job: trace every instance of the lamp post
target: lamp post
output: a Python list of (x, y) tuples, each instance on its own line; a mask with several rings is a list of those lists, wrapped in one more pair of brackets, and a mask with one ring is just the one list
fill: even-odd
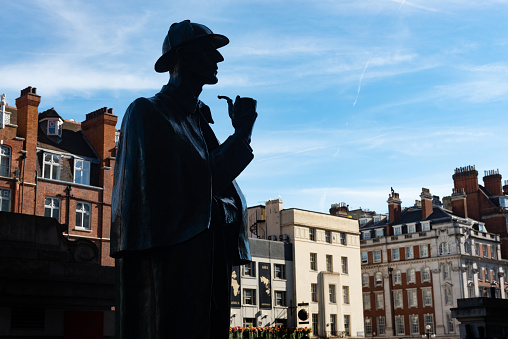
[(425, 330), (426, 328), (426, 330), (425, 334), (422, 334), (422, 338), (426, 338), (428, 339), (437, 337), (436, 336), (435, 334), (431, 332), (431, 325), (426, 325)]

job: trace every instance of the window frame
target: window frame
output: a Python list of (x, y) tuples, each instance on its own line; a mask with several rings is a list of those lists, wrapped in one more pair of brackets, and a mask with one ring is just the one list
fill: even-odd
[[(382, 272), (379, 272), (379, 271), (375, 273), (374, 278), (374, 285), (377, 286), (382, 286), (383, 284), (383, 277)], [(378, 277), (382, 278), (378, 280)]]
[[(400, 259), (400, 249), (398, 248), (395, 248), (391, 249), (391, 256), (393, 261), (399, 261)], [(396, 256), (395, 254), (396, 252)]]
[(255, 261), (251, 261), (251, 262), (242, 265), (241, 268), (241, 273), (242, 277), (256, 278), (256, 263)]
[[(91, 217), (91, 204), (86, 202), (81, 201), (77, 201), (79, 202), (76, 202), (76, 224), (75, 228), (79, 230), (85, 230), (90, 231), (92, 222)], [(84, 222), (88, 219), (88, 225)], [(78, 219), (78, 214), (82, 215)], [(78, 225), (78, 220), (79, 220), (81, 225)], [(79, 205), (83, 206), (80, 210)], [(88, 211), (86, 210), (86, 206), (88, 206)]]
[(394, 226), (393, 229), (393, 235), (402, 235), (402, 226)]
[(408, 308), (417, 308), (418, 306), (418, 302), (417, 289), (409, 289), (407, 290), (408, 304)]
[[(47, 217), (53, 218), (60, 222), (60, 216), (61, 200), (57, 198), (53, 197), (45, 197), (44, 202), (44, 216)], [(46, 215), (48, 210), (50, 215)], [(56, 214), (56, 218), (55, 215), (55, 211), (57, 211)], [(48, 205), (48, 201), (49, 199), (49, 203)]]
[(375, 292), (375, 296), (376, 310), (383, 309), (384, 309), (384, 292), (380, 291), (382, 292)]
[(394, 309), (401, 308), (403, 308), (403, 294), (402, 290), (393, 290), (394, 305)]
[(370, 296), (370, 292), (364, 292), (362, 293), (363, 301), (363, 310), (371, 310), (371, 303)]
[(422, 277), (421, 275), (422, 282), (430, 282), (431, 280), (431, 272), (430, 267), (424, 267), (421, 272)]
[(369, 287), (370, 285), (370, 281), (369, 274), (367, 273), (363, 273), (362, 276), (362, 287)]
[(376, 263), (378, 263), (382, 261), (381, 250), (374, 250), (373, 253), (373, 261)]
[(412, 246), (406, 246), (405, 249), (405, 259), (414, 259), (414, 247)]
[(419, 327), (419, 318), (417, 314), (413, 314), (411, 315), (410, 316), (410, 332), (412, 335), (416, 334), (420, 334)]
[(401, 271), (399, 270), (397, 270), (393, 272), (393, 284), (395, 285), (402, 284), (402, 278)]
[(284, 264), (279, 264), (275, 263), (274, 266), (274, 278), (277, 279), (285, 280), (286, 278), (286, 265)]
[[(46, 179), (53, 180), (60, 180), (61, 166), (61, 160), (62, 156), (60, 155), (48, 152), (43, 152), (42, 171), (42, 177)], [(48, 161), (46, 158), (48, 155), (50, 158)], [(46, 168), (49, 167), (49, 173)]]
[(397, 336), (406, 334), (405, 333), (404, 316), (405, 315), (395, 315), (395, 320), (396, 334)]
[(10, 177), (11, 166), (12, 152), (12, 148), (6, 145), (0, 145), (0, 176), (6, 177)]
[[(423, 244), (425, 245), (419, 245), (419, 256), (420, 258), (424, 258), (429, 257), (429, 251), (428, 244)], [(421, 250), (424, 249), (426, 250)]]
[(326, 271), (329, 272), (333, 272), (333, 256), (327, 254), (326, 257)]
[(346, 246), (347, 246), (347, 234), (343, 232), (341, 232), (340, 235), (340, 244)]
[[(0, 190), (0, 211), (10, 212), (11, 210), (11, 191), (10, 189), (1, 187)], [(5, 208), (6, 205), (7, 207), (7, 209), (3, 209)]]
[(342, 286), (342, 288), (343, 304), (350, 304), (349, 286)]
[[(256, 289), (250, 288), (244, 288), (243, 291), (243, 295), (242, 302), (243, 300), (243, 305), (248, 305), (255, 306), (257, 305), (256, 296), (257, 292)], [(251, 295), (246, 295), (250, 292)]]
[(332, 243), (331, 232), (330, 230), (325, 230), (325, 242), (328, 243)]
[(432, 307), (433, 305), (432, 289), (431, 287), (421, 288), (422, 294), (422, 299), (423, 307)]
[(286, 291), (278, 290), (276, 290), (274, 294), (275, 299), (274, 301), (274, 305), (279, 307), (283, 307), (287, 306), (286, 293)]
[[(74, 158), (74, 173), (73, 182), (77, 184), (88, 185), (90, 185), (91, 162), (87, 160), (79, 158)], [(78, 181), (78, 173), (80, 173), (81, 174), (79, 182)], [(88, 169), (85, 168), (85, 165), (87, 165)], [(82, 163), (79, 166), (78, 163)]]
[(317, 253), (312, 253), (311, 251), (310, 256), (310, 270), (312, 271), (316, 271), (318, 270), (317, 259)]
[(342, 274), (349, 274), (348, 259), (348, 257), (342, 256), (341, 257), (341, 270)]
[(316, 229), (311, 227), (309, 229), (309, 240), (312, 241), (316, 241)]
[(368, 253), (366, 252), (361, 252), (361, 263), (363, 264), (368, 263)]
[(314, 302), (318, 302), (318, 287), (317, 283), (311, 283), (311, 301)]
[(416, 283), (416, 270), (413, 268), (409, 268), (406, 274), (406, 279), (408, 284), (411, 283)]
[(332, 303), (336, 303), (336, 285), (334, 284), (329, 284), (329, 302)]

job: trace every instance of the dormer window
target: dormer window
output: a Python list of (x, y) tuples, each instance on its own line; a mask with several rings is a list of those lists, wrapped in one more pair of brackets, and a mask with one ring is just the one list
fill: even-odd
[(57, 136), (61, 137), (62, 133), (62, 121), (61, 123), (60, 119), (53, 119), (47, 121), (47, 135), (50, 136)]
[(400, 226), (395, 226), (397, 227), (393, 227), (393, 231), (394, 233), (392, 234), (397, 235), (401, 235), (402, 233), (402, 227)]
[(371, 238), (371, 234), (370, 231), (366, 231), (364, 232), (363, 233), (363, 239), (366, 240)]

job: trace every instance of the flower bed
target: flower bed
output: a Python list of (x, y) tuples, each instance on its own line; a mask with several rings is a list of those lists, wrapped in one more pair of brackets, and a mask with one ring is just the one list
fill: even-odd
[(229, 336), (230, 339), (253, 339), (259, 337), (267, 339), (299, 339), (307, 335), (307, 336), (313, 331), (309, 328), (295, 328), (273, 327), (245, 327), (237, 326), (235, 327), (230, 327)]

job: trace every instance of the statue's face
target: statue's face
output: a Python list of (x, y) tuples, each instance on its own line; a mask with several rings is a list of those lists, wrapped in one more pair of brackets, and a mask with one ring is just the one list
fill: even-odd
[(196, 81), (200, 81), (204, 84), (215, 84), (218, 82), (217, 73), (218, 68), (217, 63), (224, 61), (223, 57), (215, 47), (211, 41), (205, 41), (198, 44), (193, 45), (186, 48), (183, 64), (184, 70), (187, 75), (195, 77)]

